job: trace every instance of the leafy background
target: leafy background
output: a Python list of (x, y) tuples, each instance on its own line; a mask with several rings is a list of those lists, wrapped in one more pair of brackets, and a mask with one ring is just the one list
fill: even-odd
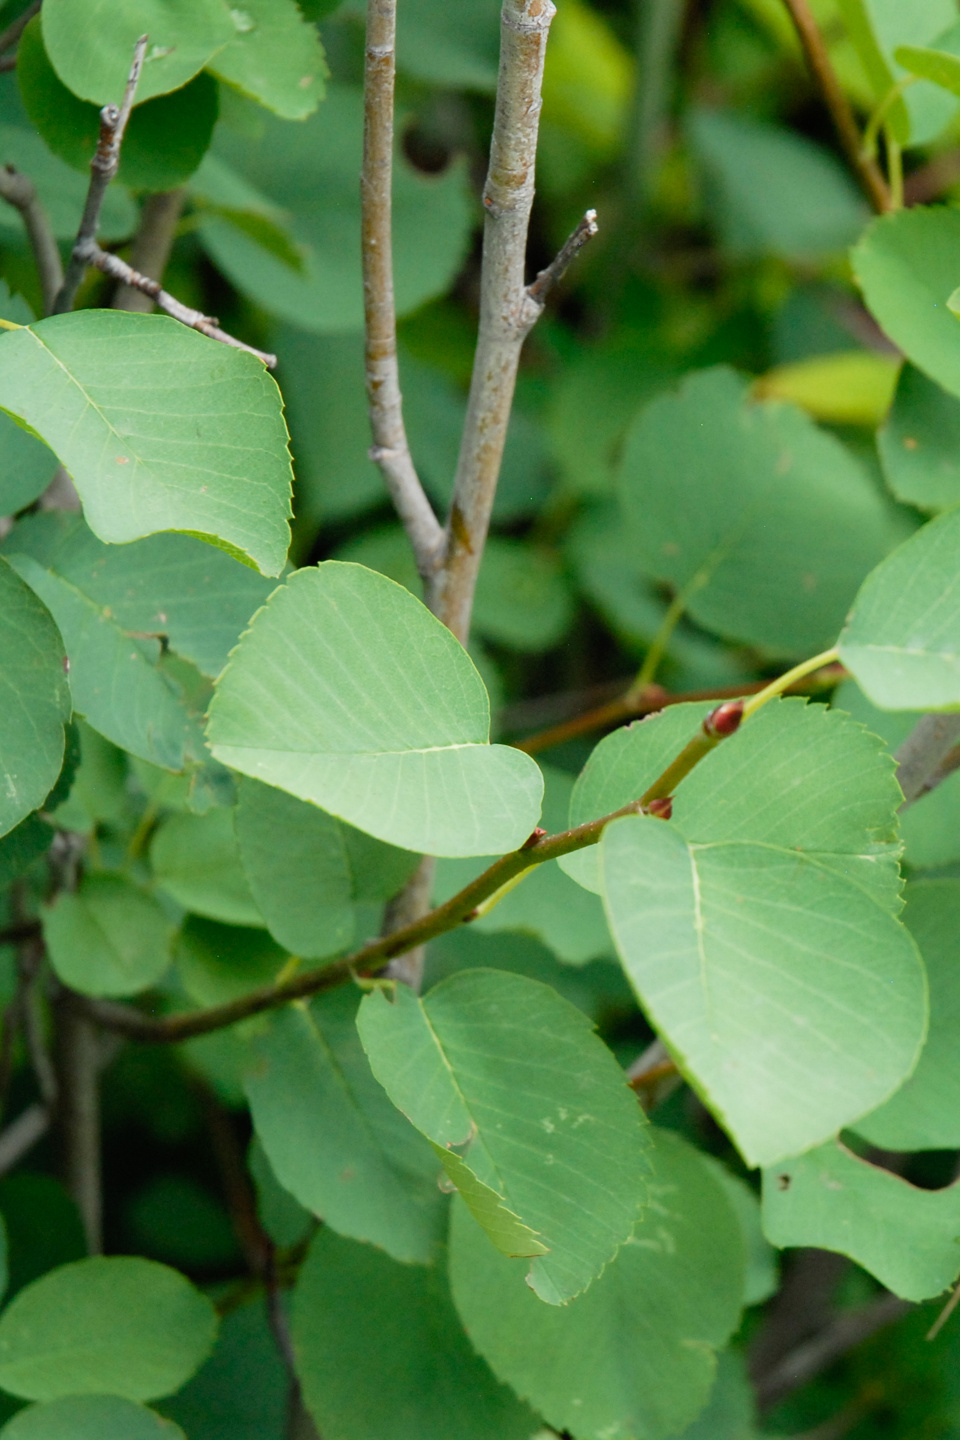
[[(928, 518), (960, 502), (960, 360), (950, 315), (918, 319), (931, 297), (956, 286), (957, 211), (912, 210), (863, 234), (869, 210), (842, 162), (780, 1), (560, 0), (548, 54), (530, 271), (546, 263), (586, 207), (598, 209), (602, 229), (527, 342), (470, 649), (492, 699), (494, 738), (507, 743), (621, 694), (640, 667), (675, 694), (739, 686), (834, 642), (863, 577)], [(353, 990), (176, 1049), (117, 1047), (102, 1072), (107, 1260), (91, 1261), (49, 1136), (0, 1185), (9, 1256), (8, 1306), (0, 1319), (0, 1401), (10, 1440), (163, 1440), (176, 1424), (192, 1440), (280, 1440), (287, 1382), (268, 1327), (255, 1246), (267, 1242), (291, 1303), (303, 1389), (324, 1440), (408, 1435), (529, 1436), (544, 1422), (575, 1437), (960, 1436), (956, 1325), (924, 1342), (937, 1305), (921, 1306), (758, 1419), (744, 1369), (778, 1325), (776, 1260), (759, 1229), (756, 1179), (689, 1085), (668, 1082), (649, 1097), (664, 1249), (631, 1241), (576, 1308), (542, 1307), (456, 1205), (446, 1282), (447, 1201), (436, 1185), (438, 1118), (389, 1105), (360, 1048)], [(3, 921), (38, 912), (58, 979), (96, 996), (154, 995), (170, 1011), (222, 1002), (276, 977), (294, 954), (320, 960), (377, 931), (384, 902), (408, 874), (409, 853), (320, 811), (218, 763), (202, 739), (212, 683), (284, 564), (282, 438), (250, 365), (243, 443), (273, 447), (271, 532), (239, 515), (226, 537), (264, 576), (194, 538), (130, 529), (146, 500), (112, 483), (96, 537), (77, 516), (29, 512), (54, 471), (49, 449), (2, 416), (1, 502), (3, 616), (27, 615), (39, 594), (66, 641), (77, 721), (68, 727), (61, 652), (52, 630), (30, 676), (50, 720), (11, 822), (44, 804), (0, 841)], [(291, 561), (355, 561), (418, 593), (417, 576), (367, 453), (358, 239), (363, 5), (247, 0), (239, 27), (219, 0), (122, 5), (86, 51), (94, 0), (48, 0), (21, 40), (16, 73), (0, 73), (0, 158), (31, 175), (63, 245), (76, 232), (98, 105), (116, 96), (148, 9), (152, 40), (179, 44), (152, 66), (104, 212), (100, 238), (126, 255), (145, 194), (182, 185), (187, 191), (166, 287), (252, 344), (276, 352), (295, 474)], [(957, 924), (960, 917), (960, 781), (952, 780), (905, 817), (906, 921), (922, 952), (936, 1003), (930, 1038), (909, 1084), (837, 1144), (767, 1168), (761, 1192), (768, 1237), (847, 1255), (820, 1283), (841, 1316), (868, 1303), (883, 1283), (913, 1301), (939, 1295), (956, 1277)], [(476, 323), (480, 194), (496, 78), (497, 0), (400, 0), (395, 242), (402, 376), (410, 441), (428, 491), (440, 507), (450, 494)], [(653, 1037), (613, 956), (632, 904), (551, 863), (475, 926), (431, 946), (429, 982), (517, 987), (558, 1036), (588, 1015), (617, 1059), (629, 1064)], [(844, 87), (862, 116), (877, 102), (876, 66), (898, 78), (897, 44), (925, 45), (960, 21), (954, 0), (912, 0), (902, 34), (881, 4), (819, 0), (815, 7)], [(950, 199), (960, 132), (956, 98), (923, 82), (907, 93), (908, 199)], [(43, 308), (18, 215), (0, 204), (0, 315), (23, 324)], [(877, 694), (865, 661), (831, 698), (893, 750), (913, 719), (874, 706), (911, 704), (919, 681)], [(544, 824), (560, 829), (597, 734), (585, 733), (548, 750)], [(804, 1203), (804, 1166), (836, 1174), (877, 1220), (871, 1242), (853, 1240), (843, 1212)], [(507, 1165), (508, 1222), (477, 1165), (470, 1209), (497, 1227), (549, 1228)], [(47, 904), (52, 826), (86, 840), (80, 888)], [(888, 792), (843, 849), (851, 867), (882, 852), (894, 805)], [(186, 343), (155, 361), (162, 406), (190, 407)], [(917, 1048), (916, 989), (904, 961), (889, 1045)], [(4, 1081), (9, 1118), (37, 1100), (30, 1057), (18, 1047)], [(957, 522), (948, 514), (919, 537), (938, 594)], [(140, 322), (117, 316), (104, 395), (121, 408), (126, 345)], [(482, 866), (447, 840), (436, 884), (442, 899)], [(5, 395), (37, 382), (27, 337), (6, 351)], [(0, 947), (0, 999), (14, 1001), (21, 958)], [(858, 1157), (894, 1152), (893, 1168), (929, 1194), (916, 1195)], [(51, 1377), (43, 1354), (66, 1334), (84, 1343)], [(682, 837), (697, 843), (714, 822), (693, 796)], [(752, 794), (732, 750), (712, 781)], [(108, 282), (90, 271), (80, 307), (109, 305)], [(177, 524), (176, 496), (157, 484), (158, 523)], [(810, 824), (775, 841), (820, 854)], [(276, 862), (293, 836), (308, 880)], [(887, 643), (904, 646), (904, 624), (884, 610)], [(627, 821), (608, 848), (642, 843)], [(555, 1015), (538, 981), (576, 1009)], [(856, 623), (844, 639), (851, 664), (862, 648)], [(484, 739), (474, 715), (462, 741)], [(358, 1388), (351, 1365), (378, 1379)]]

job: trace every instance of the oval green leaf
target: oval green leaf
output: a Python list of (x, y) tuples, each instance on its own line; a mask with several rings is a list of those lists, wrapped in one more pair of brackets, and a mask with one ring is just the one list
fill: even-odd
[(135, 994), (158, 982), (170, 964), (173, 927), (159, 902), (122, 875), (93, 873), (86, 875), (75, 893), (62, 891), (43, 914), (43, 931), (49, 957), (57, 974), (64, 983), (85, 994), (96, 996), (122, 996)]
[(19, 1293), (0, 1316), (0, 1386), (15, 1396), (45, 1402), (72, 1395), (112, 1394), (136, 1401), (149, 1401), (177, 1390), (203, 1362), (213, 1345), (218, 1321), (212, 1303), (182, 1276), (165, 1265), (135, 1257), (93, 1257), (54, 1269)]
[(19, 1412), (0, 1432), (0, 1440), (185, 1440), (183, 1433), (176, 1425), (134, 1402), (116, 1396), (84, 1395), (66, 1397), (46, 1404), (31, 1406)]
[(514, 749), (489, 744), (489, 701), (473, 662), (447, 629), (404, 588), (364, 567), (337, 561), (297, 572), (258, 613), (219, 680), (210, 711), (208, 739), (214, 754), (227, 765), (315, 804), (357, 828), (401, 848), (437, 855), (474, 855), (512, 850), (529, 836), (539, 815), (543, 779), (533, 761)]
[(289, 536), (291, 470), (280, 393), (259, 359), (205, 337), (167, 317), (88, 310), (44, 319), (33, 326), (0, 334), (0, 408), (21, 420), (48, 444), (70, 473), (81, 496), (88, 525), (104, 541), (121, 544), (165, 529), (192, 533), (252, 563), (264, 573), (278, 576), (285, 562)]
[(325, 93), (325, 79), (329, 73), (316, 29), (303, 18), (295, 0), (243, 0), (243, 4), (230, 10), (235, 32), (229, 43), (213, 57), (208, 68), (220, 79), (285, 119), (301, 120), (314, 111)]

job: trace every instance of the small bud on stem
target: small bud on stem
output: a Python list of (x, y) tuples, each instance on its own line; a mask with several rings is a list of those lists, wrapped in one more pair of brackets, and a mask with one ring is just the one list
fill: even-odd
[(724, 739), (735, 733), (739, 727), (743, 716), (744, 704), (742, 700), (723, 703), (715, 708), (703, 721), (703, 730), (705, 735), (712, 739)]
[(648, 814), (664, 820), (670, 820), (672, 817), (673, 805), (673, 796), (666, 796), (668, 797), (656, 798), (650, 801), (646, 808)]

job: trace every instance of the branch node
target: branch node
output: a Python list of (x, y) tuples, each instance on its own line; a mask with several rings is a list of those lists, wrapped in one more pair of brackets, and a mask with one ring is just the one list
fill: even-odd
[(538, 313), (542, 309), (549, 294), (563, 276), (576, 256), (587, 243), (598, 234), (597, 211), (589, 209), (551, 263), (541, 271), (527, 289), (526, 294), (538, 306)]

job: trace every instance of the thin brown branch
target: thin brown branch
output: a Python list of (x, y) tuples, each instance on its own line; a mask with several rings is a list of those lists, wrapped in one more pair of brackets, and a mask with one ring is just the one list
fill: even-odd
[(960, 740), (960, 713), (944, 713), (924, 715), (894, 754), (898, 764), (897, 777), (904, 795), (902, 810), (907, 808), (952, 772), (951, 755)]
[(444, 531), (421, 484), (411, 456), (403, 419), (397, 347), (392, 248), (392, 172), (393, 168), (396, 17), (397, 0), (368, 0), (366, 33), (364, 150), (361, 183), (362, 209), (362, 254), (364, 289), (366, 386), (373, 443), (369, 457), (378, 465), (395, 508), (407, 532), (421, 576), (428, 582), (442, 564), (446, 544)]
[[(162, 280), (172, 249), (186, 193), (184, 187), (155, 193), (148, 196), (143, 205), (139, 226), (133, 243), (130, 260), (132, 270), (157, 282)], [(113, 299), (113, 308), (140, 313), (149, 313), (154, 309), (155, 298), (144, 291), (129, 284), (121, 283)]]
[(349, 980), (374, 975), (382, 971), (390, 961), (478, 916), (477, 907), (526, 869), (598, 843), (606, 826), (617, 818), (641, 813), (656, 814), (668, 819), (669, 808), (654, 803), (668, 797), (699, 761), (737, 728), (743, 706), (727, 702), (706, 717), (690, 742), (638, 799), (598, 819), (549, 837), (538, 828), (519, 849), (501, 857), (448, 901), (392, 933), (377, 938), (346, 957), (254, 991), (234, 1001), (202, 1011), (152, 1018), (129, 1006), (101, 1000), (80, 1001), (86, 1014), (107, 1030), (146, 1042), (169, 1044), (205, 1034), (280, 1005), (330, 990)]
[[(766, 680), (707, 690), (671, 693), (654, 683), (639, 689), (630, 687), (619, 697), (513, 743), (513, 747), (530, 754), (535, 754), (602, 729), (609, 729), (677, 704), (727, 699), (756, 694), (766, 688)], [(784, 692), (789, 695), (818, 693), (839, 684), (847, 673), (841, 665), (830, 664), (799, 681)]]
[(793, 21), (809, 66), (818, 84), (832, 119), (842, 148), (850, 165), (875, 211), (880, 214), (892, 211), (893, 203), (889, 187), (875, 159), (865, 155), (859, 129), (851, 106), (843, 90), (833, 66), (826, 45), (807, 0), (783, 0)]
[(12, 54), (0, 56), (0, 73), (7, 73), (16, 69), (17, 61), (17, 51)]
[(95, 267), (112, 278), (149, 296), (172, 318), (214, 340), (254, 355), (270, 369), (276, 367), (277, 357), (249, 345), (219, 328), (216, 320), (183, 304), (163, 289), (159, 282), (141, 274), (120, 258), (91, 242), (82, 248), (85, 264)]
[(494, 501), (522, 346), (542, 307), (528, 295), (525, 279), (525, 254), (534, 183), (543, 69), (549, 27), (556, 10), (551, 0), (504, 0), (501, 15), (500, 71), (488, 173), (483, 198), (485, 213), (479, 329), (467, 412), (448, 523), (446, 562), (429, 597), (432, 608), (463, 644), (468, 640), (474, 592)]
[(41, 9), (41, 0), (33, 0), (24, 11), (0, 33), (0, 55), (11, 49), (17, 44), (23, 32), (30, 21)]
[(551, 291), (558, 284), (573, 261), (586, 244), (598, 234), (597, 213), (591, 208), (585, 214), (551, 263), (541, 271), (527, 289), (527, 296), (536, 303), (543, 307)]
[(100, 131), (96, 151), (91, 163), (91, 178), (80, 224), (65, 277), (53, 307), (54, 313), (63, 313), (71, 309), (89, 261), (87, 252), (96, 242), (102, 205), (108, 188), (117, 173), (125, 129), (133, 106), (149, 38), (145, 34), (137, 41), (123, 98), (120, 105), (105, 105), (100, 113)]
[(11, 166), (0, 166), (0, 197), (19, 211), (23, 221), (39, 278), (45, 313), (50, 314), (63, 282), (63, 272), (60, 253), (47, 216), (31, 181)]
[(838, 1314), (817, 1334), (799, 1345), (759, 1379), (757, 1386), (758, 1401), (763, 1409), (770, 1407), (826, 1370), (844, 1355), (874, 1334), (902, 1317), (913, 1308), (911, 1303), (887, 1292), (863, 1307)]

